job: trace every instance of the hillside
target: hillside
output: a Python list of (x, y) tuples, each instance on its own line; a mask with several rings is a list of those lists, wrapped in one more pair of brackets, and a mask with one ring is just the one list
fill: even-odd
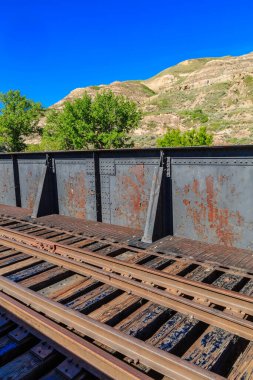
[(52, 108), (61, 109), (65, 101), (74, 99), (81, 96), (86, 91), (94, 96), (96, 92), (105, 89), (110, 89), (117, 94), (123, 94), (136, 101), (144, 112), (141, 128), (135, 131), (134, 139), (136, 146), (154, 146), (156, 137), (164, 133), (167, 127), (179, 128), (185, 130), (194, 126), (205, 125), (214, 135), (214, 144), (253, 143), (253, 52), (239, 57), (205, 58), (187, 60), (165, 70), (150, 79), (139, 81), (113, 82), (109, 85), (92, 86), (73, 90), (70, 94), (52, 106)]

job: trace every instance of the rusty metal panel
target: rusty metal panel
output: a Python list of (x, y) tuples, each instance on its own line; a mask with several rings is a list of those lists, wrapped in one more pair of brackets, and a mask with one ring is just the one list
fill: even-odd
[(31, 159), (30, 160), (28, 156), (27, 159), (18, 159), (18, 165), (20, 184), (21, 206), (24, 208), (32, 209), (33, 208), (37, 193), (39, 182), (43, 170), (43, 166), (46, 164), (46, 159)]
[(144, 229), (146, 218), (154, 169), (159, 165), (159, 158), (100, 158), (101, 189), (102, 209), (102, 221), (108, 223), (140, 229)]
[(13, 165), (12, 159), (1, 159), (0, 172), (0, 203), (7, 205), (11, 205), (14, 206), (16, 205), (15, 190), (14, 178)]
[(208, 242), (244, 248), (253, 248), (253, 204), (252, 200), (253, 178), (253, 159), (247, 158), (242, 158), (238, 159), (232, 158), (196, 158), (178, 159), (176, 158), (172, 160), (172, 170), (173, 224), (175, 235)]
[(95, 181), (95, 176), (94, 163), (93, 159), (83, 158), (74, 159), (56, 158), (55, 163), (57, 183), (57, 187), (59, 208), (59, 214), (69, 216), (91, 220), (96, 220), (96, 204)]

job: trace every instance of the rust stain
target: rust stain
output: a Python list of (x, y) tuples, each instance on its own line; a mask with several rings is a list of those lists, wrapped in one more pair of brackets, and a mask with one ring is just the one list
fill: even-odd
[(205, 239), (207, 239), (206, 230), (206, 226), (205, 222), (206, 218), (206, 209), (205, 205), (201, 202), (195, 201), (195, 207), (191, 205), (190, 201), (184, 198), (183, 202), (187, 208), (187, 213), (191, 218), (192, 219), (195, 230), (197, 232), (198, 236), (200, 236)]
[(216, 214), (217, 208), (213, 205), (215, 204), (214, 200), (216, 196), (216, 194), (214, 190), (213, 177), (209, 176), (206, 179), (206, 187), (207, 201), (208, 215), (208, 219), (209, 223), (213, 223), (216, 218), (215, 212)]
[(199, 187), (199, 182), (196, 178), (195, 180), (194, 178), (192, 186), (192, 190), (196, 196), (200, 196)]
[(218, 178), (218, 182), (221, 186), (222, 185), (226, 182), (228, 181), (229, 177), (225, 175), (219, 175)]
[(33, 174), (32, 170), (29, 169), (26, 174), (27, 189), (28, 189), (27, 197), (26, 201), (27, 203), (26, 207), (29, 209), (33, 209), (34, 203), (35, 203), (35, 199), (37, 192), (38, 188), (39, 178), (33, 178)]
[(68, 210), (71, 216), (79, 218), (86, 218), (86, 196), (87, 198), (86, 189), (85, 179), (83, 173), (79, 172), (74, 176), (70, 176), (68, 180), (65, 183), (66, 198), (65, 196), (64, 199), (65, 206)]
[(185, 185), (184, 188), (184, 194), (187, 195), (190, 191), (190, 185)]
[(28, 195), (27, 204), (27, 208), (29, 209), (33, 209), (34, 203), (34, 196), (31, 194)]
[(121, 206), (115, 210), (117, 217), (124, 219), (124, 222), (127, 222), (127, 225), (137, 229), (143, 228), (144, 218), (144, 211), (146, 211), (148, 206), (148, 200), (145, 193), (145, 185), (146, 181), (145, 176), (144, 165), (143, 164), (130, 167), (127, 174), (122, 175), (118, 177), (117, 181), (118, 181), (116, 188), (120, 190), (120, 200)]
[(244, 219), (239, 212), (240, 211), (236, 211), (235, 215), (236, 221), (238, 226), (242, 226), (243, 225)]
[(142, 165), (138, 165), (132, 166), (129, 170), (129, 174), (135, 176), (138, 183), (140, 185), (144, 186), (145, 184), (145, 177), (144, 168), (144, 164), (140, 164)]
[[(235, 227), (242, 226), (244, 222), (244, 218), (239, 211), (234, 211), (227, 208), (222, 208), (218, 206), (218, 193), (222, 190), (222, 186), (228, 187), (228, 183), (229, 177), (224, 175), (217, 178), (217, 188), (215, 188), (214, 179), (212, 176), (207, 176), (205, 180), (205, 186), (200, 192), (200, 186), (198, 180), (194, 179), (191, 185), (186, 185), (183, 189), (184, 198), (183, 199), (183, 204), (185, 205), (187, 214), (192, 219), (194, 228), (199, 238), (207, 240), (211, 229), (215, 234), (218, 242), (227, 246), (233, 246), (240, 236), (235, 230)], [(188, 186), (189, 186), (196, 200), (195, 201), (191, 201), (185, 197)], [(231, 194), (233, 194), (233, 185), (231, 189)]]

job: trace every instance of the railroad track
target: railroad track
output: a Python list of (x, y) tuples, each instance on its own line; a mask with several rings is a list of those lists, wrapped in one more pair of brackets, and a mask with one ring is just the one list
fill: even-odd
[[(99, 379), (100, 374), (74, 355), (68, 350), (57, 344), (51, 338), (46, 336), (23, 321), (1, 307), (0, 310), (0, 362), (1, 380), (20, 379), (62, 380), (71, 379), (81, 380), (88, 379), (92, 380)], [(22, 316), (25, 312), (26, 308), (7, 296), (1, 295), (1, 301), (5, 304), (11, 303), (12, 309), (17, 308)], [(30, 321), (34, 316), (38, 322), (39, 319), (42, 326), (46, 321), (45, 330), (54, 328), (53, 321), (48, 324), (48, 320), (35, 312), (28, 309)], [(75, 347), (79, 347), (80, 353), (84, 348), (88, 350), (82, 342), (78, 344), (78, 338), (74, 336), (75, 342)], [(61, 329), (55, 324), (57, 329)], [(71, 336), (71, 332), (67, 335)]]
[[(253, 284), (253, 274), (233, 268), (223, 268), (217, 264), (201, 263), (167, 254), (134, 248), (122, 243), (118, 243), (96, 237), (82, 235), (12, 218), (2, 217), (0, 221), (0, 273), (1, 305), (14, 314), (23, 315), (23, 319), (29, 319), (29, 315), (33, 315), (34, 319), (29, 321), (31, 326), (42, 326), (43, 322), (38, 322), (42, 316), (52, 323), (65, 329), (66, 337), (57, 342), (59, 334), (55, 333), (56, 344), (62, 345), (70, 330), (82, 342), (90, 345), (90, 349), (100, 349), (99, 358), (92, 354), (89, 362), (96, 368), (105, 362), (102, 372), (110, 376), (117, 372), (116, 378), (131, 378), (210, 379), (214, 378), (249, 379), (253, 376), (252, 349), (253, 335), (253, 308), (252, 304)], [(104, 353), (110, 356), (109, 362), (103, 358)], [(27, 309), (22, 314), (20, 308)]]
[[(165, 253), (160, 253), (150, 249), (139, 249), (124, 243), (118, 243), (113, 240), (102, 237), (98, 235), (95, 236), (88, 231), (88, 233), (76, 233), (53, 227), (47, 226), (37, 220), (33, 222), (25, 221), (9, 217), (0, 217), (0, 226), (6, 227), (15, 231), (25, 232), (30, 235), (35, 236), (55, 242), (59, 242), (65, 245), (69, 245), (75, 247), (80, 247), (107, 257), (114, 257), (122, 261), (127, 262), (139, 263), (141, 265), (148, 267), (152, 267), (161, 270), (168, 265), (168, 260), (172, 260), (173, 265), (166, 271), (172, 274), (210, 283), (216, 284), (216, 280), (230, 290), (234, 287), (233, 276), (237, 275), (242, 277), (242, 273), (245, 273), (245, 280), (247, 283), (247, 278), (253, 279), (253, 272), (247, 266), (243, 268), (234, 266), (233, 262), (224, 266), (217, 261), (206, 261), (205, 258), (196, 260), (183, 257), (179, 254), (169, 250)], [(250, 256), (248, 261), (252, 262), (252, 256)], [(230, 281), (226, 278), (230, 276)], [(250, 286), (248, 292), (250, 295)]]

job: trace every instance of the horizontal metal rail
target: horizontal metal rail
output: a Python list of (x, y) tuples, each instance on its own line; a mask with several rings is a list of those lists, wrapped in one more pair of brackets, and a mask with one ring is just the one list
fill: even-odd
[(60, 257), (53, 253), (29, 246), (11, 239), (1, 237), (0, 243), (6, 246), (42, 259), (85, 276), (90, 276), (97, 280), (118, 288), (124, 291), (132, 293), (143, 298), (180, 312), (189, 314), (202, 321), (211, 325), (219, 327), (234, 334), (238, 335), (246, 339), (253, 340), (253, 323), (247, 320), (239, 318), (235, 316), (198, 303), (179, 296), (174, 295), (147, 284), (138, 282), (129, 278), (113, 273), (107, 271), (82, 262), (77, 263), (72, 259), (65, 257)]
[[(131, 246), (123, 242), (117, 242), (109, 240), (103, 238), (86, 236), (84, 234), (73, 232), (55, 227), (52, 227), (39, 222), (39, 220), (36, 220), (36, 223), (7, 216), (5, 216), (0, 219), (4, 219), (7, 221), (12, 221), (17, 223), (21, 223), (25, 225), (29, 225), (34, 228), (39, 228), (50, 231), (54, 232), (58, 232), (63, 235), (69, 235), (69, 237), (76, 237), (81, 238), (83, 235), (85, 246), (94, 243), (100, 243), (107, 244), (116, 248), (121, 249), (123, 248), (132, 252), (145, 254), (150, 255), (156, 257), (172, 259), (178, 262), (189, 262), (189, 264), (194, 264), (209, 268), (211, 265), (214, 271), (216, 269), (224, 271), (226, 273), (242, 275), (250, 279), (251, 277), (253, 280), (253, 275), (247, 272), (248, 270), (246, 267), (245, 269), (232, 266), (229, 266), (225, 268), (219, 262), (214, 260), (212, 261), (199, 261), (201, 260), (196, 261), (193, 257), (189, 258), (185, 257), (179, 257), (176, 253), (172, 251), (165, 254), (156, 251), (148, 248), (144, 249), (146, 250), (131, 245)], [(10, 225), (10, 229), (15, 232), (15, 225)], [(33, 235), (33, 231), (31, 231), (31, 235)], [(90, 250), (86, 248), (89, 252), (93, 250)], [(83, 247), (82, 251), (86, 249)], [(46, 240), (50, 240), (47, 237)], [(57, 244), (61, 244), (60, 242)]]
[(189, 295), (197, 299), (208, 301), (235, 311), (239, 311), (245, 314), (253, 315), (253, 303), (252, 297), (227, 290), (203, 283), (190, 280), (174, 275), (170, 275), (161, 271), (154, 270), (138, 264), (133, 264), (125, 262), (121, 262), (114, 258), (102, 256), (86, 249), (82, 249), (64, 245), (59, 243), (51, 242), (45, 239), (34, 237), (30, 235), (10, 230), (6, 228), (0, 227), (0, 236), (34, 246), (74, 260), (80, 262), (84, 262), (114, 272), (119, 273), (130, 278), (135, 278), (149, 284), (159, 286), (168, 289), (172, 289), (184, 294)]
[[(147, 366), (172, 379), (179, 380), (185, 380), (194, 379), (198, 380), (223, 379), (223, 377), (202, 369), (175, 356), (145, 343), (135, 338), (120, 332), (111, 327), (72, 310), (66, 307), (37, 294), (29, 289), (25, 289), (9, 280), (1, 277), (0, 280), (0, 290), (8, 295), (42, 313), (56, 321), (63, 324), (76, 331), (98, 341), (131, 358), (136, 362), (140, 362)], [(50, 334), (50, 324), (45, 324), (46, 332)], [(108, 369), (108, 363), (103, 362), (104, 370)], [(59, 341), (63, 343), (62, 339), (62, 335), (57, 333)], [(8, 303), (6, 300), (6, 306), (12, 307), (13, 301)], [(124, 379), (128, 377), (115, 377), (116, 373), (112, 377), (118, 379)], [(32, 322), (38, 326), (38, 322), (35, 317)], [(73, 341), (71, 344), (71, 351), (75, 347)], [(94, 357), (93, 359), (89, 356), (93, 363), (98, 359)], [(21, 314), (25, 317), (29, 318), (28, 314)], [(0, 297), (1, 300), (5, 298)]]
[(115, 379), (140, 380), (149, 380), (150, 377), (128, 365), (122, 361), (114, 357), (93, 344), (86, 341), (79, 336), (70, 331), (53, 321), (45, 317), (38, 312), (24, 305), (0, 291), (0, 302), (2, 307), (27, 324), (38, 332), (49, 338), (60, 346), (65, 350), (81, 359), (105, 374)]

